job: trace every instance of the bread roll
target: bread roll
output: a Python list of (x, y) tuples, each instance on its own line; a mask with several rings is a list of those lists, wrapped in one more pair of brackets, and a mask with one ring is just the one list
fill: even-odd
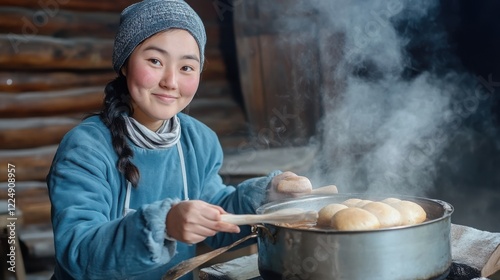
[(390, 197), (392, 198), (387, 198), (383, 200), (380, 201), (382, 202), (390, 205), (392, 204), (401, 202), (401, 199), (394, 198)]
[(287, 177), (279, 181), (278, 185), (277, 186), (277, 191), (281, 193), (310, 193), (312, 190), (312, 185), (309, 179), (305, 177), (301, 176), (290, 176), (292, 177)]
[(421, 206), (416, 203), (410, 201), (402, 200), (401, 202), (390, 205), (399, 211), (401, 215), (401, 225), (413, 225), (423, 223), (426, 219), (426, 212)]
[(341, 203), (347, 206), (348, 207), (356, 207), (357, 204), (363, 200), (356, 198), (350, 198), (352, 199), (348, 199)]
[(357, 207), (361, 208), (367, 204), (372, 203), (370, 202), (374, 202), (370, 200), (362, 200), (356, 204), (355, 207)]
[(331, 224), (333, 229), (340, 230), (371, 230), (380, 228), (380, 224), (376, 216), (365, 210), (361, 208), (352, 207), (348, 207), (339, 211), (332, 217)]
[(381, 202), (370, 202), (361, 208), (368, 211), (377, 217), (380, 223), (380, 227), (383, 228), (398, 226), (401, 224), (401, 215), (399, 211), (393, 207), (385, 203)]
[(348, 207), (342, 204), (333, 203), (325, 206), (318, 211), (318, 216), (317, 225), (323, 227), (331, 227), (331, 220), (334, 215), (339, 211)]

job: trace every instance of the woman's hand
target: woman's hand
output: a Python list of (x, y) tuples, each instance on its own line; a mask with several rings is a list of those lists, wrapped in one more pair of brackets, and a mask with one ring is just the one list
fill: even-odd
[(269, 189), (268, 197), (270, 201), (280, 199), (293, 197), (297, 197), (311, 193), (312, 189), (312, 185), (308, 178), (303, 176), (299, 176), (292, 172), (286, 171), (276, 176), (272, 179), (270, 188)]
[(299, 176), (292, 172), (286, 171), (276, 176), (272, 179), (271, 184), (268, 195), (268, 200), (271, 201), (279, 199), (298, 197), (305, 195), (311, 194), (322, 195), (329, 194), (333, 194), (338, 192), (337, 187), (333, 185), (330, 185), (319, 188), (313, 189), (310, 181), (307, 177)]
[(202, 241), (208, 237), (214, 235), (218, 232), (224, 232), (239, 233), (240, 231), (239, 227), (232, 224), (221, 222), (221, 215), (226, 213), (223, 208), (198, 200), (191, 200), (189, 201), (183, 201), (172, 206), (167, 216), (166, 222), (167, 232), (169, 236), (179, 241), (191, 244), (197, 243)]

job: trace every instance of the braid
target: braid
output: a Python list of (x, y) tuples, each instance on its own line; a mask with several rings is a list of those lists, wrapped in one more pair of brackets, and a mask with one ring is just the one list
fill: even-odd
[(114, 149), (118, 156), (117, 168), (134, 187), (137, 187), (140, 176), (139, 170), (130, 160), (133, 156), (133, 151), (127, 143), (126, 138), (127, 130), (125, 122), (122, 116), (123, 113), (132, 114), (132, 109), (130, 103), (130, 96), (126, 84), (125, 76), (120, 76), (106, 85), (105, 92), (104, 106), (100, 114), (101, 119), (110, 130), (112, 138), (112, 144)]

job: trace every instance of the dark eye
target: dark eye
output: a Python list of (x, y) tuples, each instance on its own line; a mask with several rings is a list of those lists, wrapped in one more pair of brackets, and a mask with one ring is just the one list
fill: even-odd
[(160, 60), (153, 58), (148, 60), (150, 61), (150, 62), (155, 65), (160, 66), (161, 66), (161, 64)]
[(180, 69), (183, 71), (188, 71), (186, 72), (194, 71), (194, 68), (190, 66), (184, 66)]

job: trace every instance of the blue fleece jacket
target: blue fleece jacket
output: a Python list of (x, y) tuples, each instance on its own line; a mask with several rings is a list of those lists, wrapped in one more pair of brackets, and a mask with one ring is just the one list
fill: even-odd
[[(122, 174), (116, 169), (117, 155), (112, 147), (110, 131), (98, 117), (94, 116), (87, 119), (68, 133), (61, 142), (55, 157), (47, 180), (52, 207), (52, 218), (56, 255), (56, 266), (53, 279), (159, 279), (172, 266), (195, 255), (195, 246), (165, 239), (165, 224), (166, 216), (173, 203), (183, 199), (183, 182), (177, 147), (153, 150), (140, 148), (129, 142), (134, 152), (133, 162), (141, 172), (138, 188), (132, 188), (130, 206), (136, 212), (123, 216), (127, 182)], [(180, 113), (181, 133), (180, 139), (185, 159), (189, 197), (222, 206), (229, 213), (255, 213), (256, 208), (264, 202), (266, 189), (275, 172), (267, 176), (248, 180), (235, 187), (224, 185), (218, 173), (222, 163), (223, 154), (216, 134), (205, 125), (191, 117)], [(240, 234), (219, 234), (205, 240), (208, 246), (217, 247), (229, 244), (250, 233), (249, 228), (244, 226)]]

